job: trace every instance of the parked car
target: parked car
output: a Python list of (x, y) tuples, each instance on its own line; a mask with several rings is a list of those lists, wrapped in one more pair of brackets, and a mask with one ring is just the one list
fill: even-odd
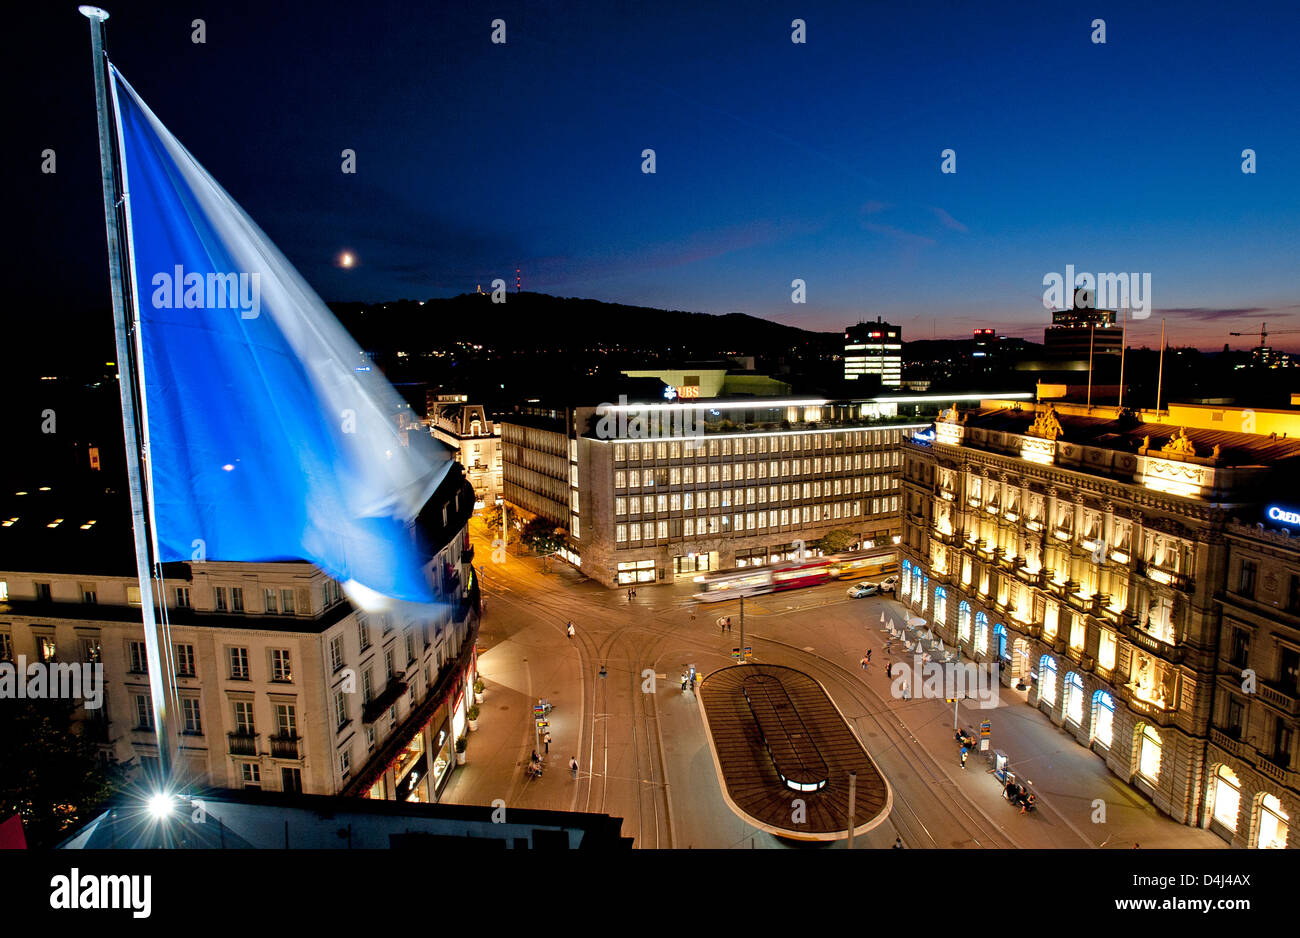
[(897, 587), (898, 577), (894, 575), (886, 578), (882, 581), (875, 585), (880, 592), (895, 592)]
[(852, 586), (847, 589), (847, 595), (852, 599), (868, 597), (878, 592), (878, 584), (868, 583), (860, 583)]

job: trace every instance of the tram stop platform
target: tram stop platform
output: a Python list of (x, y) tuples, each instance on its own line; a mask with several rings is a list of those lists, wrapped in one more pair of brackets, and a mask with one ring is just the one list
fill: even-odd
[(725, 800), (733, 812), (748, 822), (778, 837), (810, 841), (834, 841), (848, 837), (850, 773), (856, 773), (853, 825), (856, 837), (884, 822), (893, 803), (888, 784), (819, 682), (794, 668), (767, 664), (744, 664), (724, 668), (705, 677), (698, 690), (700, 709)]

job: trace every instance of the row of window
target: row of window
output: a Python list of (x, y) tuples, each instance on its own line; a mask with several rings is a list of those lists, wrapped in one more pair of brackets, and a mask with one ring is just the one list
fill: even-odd
[[(184, 734), (197, 736), (204, 735), (199, 697), (181, 695), (180, 700), (181, 730)], [(254, 736), (257, 732), (254, 717), (254, 703), (250, 700), (235, 700), (231, 702), (233, 733), (240, 736)], [(276, 736), (288, 739), (297, 739), (296, 704), (278, 702), (273, 704)], [(146, 693), (135, 693), (133, 697), (135, 708), (135, 729), (139, 731), (151, 731), (155, 729), (154, 712), (150, 695)]]
[[(753, 461), (695, 466), (618, 470), (614, 471), (614, 489), (660, 486), (697, 485), (713, 483), (772, 478), (789, 478), (801, 475), (819, 475), (825, 473), (840, 473), (896, 467), (900, 453), (878, 453), (864, 455), (807, 458), (791, 460)], [(896, 479), (885, 487), (897, 487)]]
[(620, 443), (614, 444), (614, 461), (619, 462), (642, 459), (676, 459), (701, 455), (714, 456), (749, 455), (807, 450), (807, 451), (868, 445), (886, 445), (898, 442), (900, 430), (868, 430), (833, 433), (819, 433), (766, 436), (731, 437), (723, 435), (701, 439), (667, 440)]
[[(268, 614), (297, 614), (295, 589), (263, 588), (263, 611)], [(233, 586), (215, 586), (214, 591), (215, 610), (219, 612), (245, 613), (245, 588)], [(326, 608), (342, 599), (341, 588), (336, 581), (326, 580), (324, 590)], [(174, 587), (175, 606), (179, 608), (192, 608), (192, 587)], [(83, 603), (97, 604), (98, 592), (96, 583), (78, 583)], [(34, 582), (34, 590), (37, 601), (52, 602), (52, 584), (48, 582)], [(130, 605), (140, 605), (139, 586), (127, 586), (127, 600)], [(7, 599), (7, 582), (4, 596), (0, 601)], [(304, 608), (304, 614), (311, 611)]]
[[(645, 513), (688, 511), (748, 505), (828, 498), (836, 496), (889, 489), (897, 485), (897, 478), (874, 476), (853, 478), (851, 487), (848, 479), (820, 482), (787, 484), (739, 489), (719, 489), (636, 496), (615, 496), (613, 513), (617, 516), (641, 512)], [(868, 478), (874, 481), (874, 486), (866, 483)]]
[[(817, 523), (829, 520), (862, 516), (864, 501), (854, 501), (743, 513), (703, 515), (696, 517), (641, 522), (619, 523), (615, 525), (615, 542), (663, 540), (761, 530), (785, 526)], [(890, 498), (871, 499), (870, 514), (882, 514), (897, 510), (897, 496)]]

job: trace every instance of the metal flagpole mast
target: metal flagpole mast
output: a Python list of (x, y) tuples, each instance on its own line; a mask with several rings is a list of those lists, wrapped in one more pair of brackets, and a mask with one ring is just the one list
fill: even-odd
[(123, 197), (117, 167), (117, 153), (108, 98), (107, 60), (103, 44), (103, 23), (110, 15), (100, 8), (84, 5), (78, 8), (90, 23), (103, 192), (115, 333), (119, 389), (122, 408), (126, 462), (145, 644), (159, 757), (160, 782), (170, 779), (172, 759), (167, 697), (163, 681), (164, 670), (154, 609), (149, 541), (142, 482), (141, 453), (138, 432), (137, 392), (127, 314), (128, 285), (125, 279), (119, 209)]
[(1122, 404), (1124, 388), (1124, 364), (1126, 349), (1126, 334), (1127, 316), (1128, 308), (1125, 306), (1121, 343), (1121, 360), (1119, 388), (1118, 409), (1122, 411)]
[(1163, 361), (1166, 343), (1165, 326), (1165, 321), (1162, 317), (1161, 346), (1159, 359), (1157, 396), (1156, 409), (1156, 419), (1159, 420), (1160, 407), (1162, 395)]

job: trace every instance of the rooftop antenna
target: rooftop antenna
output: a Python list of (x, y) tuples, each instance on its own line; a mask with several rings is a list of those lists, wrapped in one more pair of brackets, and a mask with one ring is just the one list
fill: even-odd
[(521, 271), (518, 266), (516, 269), (516, 291), (518, 294), (521, 290)]
[(1157, 400), (1156, 413), (1158, 418), (1161, 409), (1162, 391), (1163, 365), (1163, 361), (1166, 343), (1165, 322), (1165, 318), (1162, 317), (1161, 347), (1159, 361)]
[(1123, 312), (1123, 323), (1121, 337), (1121, 364), (1119, 380), (1119, 396), (1117, 409), (1122, 411), (1122, 403), (1124, 388), (1124, 362), (1126, 350), (1126, 331), (1128, 307), (1124, 307)]
[(1091, 397), (1093, 370), (1093, 356), (1096, 321), (1090, 323), (1090, 340), (1087, 389), (1086, 406), (1090, 412), (1091, 407)]

